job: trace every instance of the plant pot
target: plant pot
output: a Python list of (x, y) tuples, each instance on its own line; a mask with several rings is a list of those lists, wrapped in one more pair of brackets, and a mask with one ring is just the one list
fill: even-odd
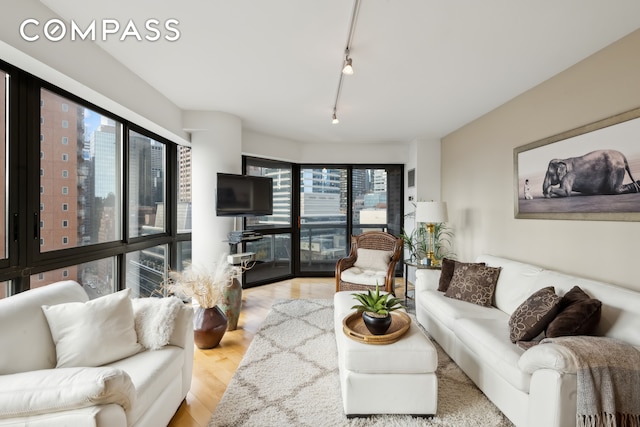
[(362, 315), (363, 321), (368, 330), (374, 335), (384, 335), (387, 331), (391, 325), (392, 319), (391, 315), (381, 316), (374, 313), (368, 312), (363, 312)]
[(210, 308), (196, 307), (194, 313), (193, 323), (194, 327), (194, 341), (197, 347), (201, 349), (211, 349), (218, 345), (227, 329), (228, 319), (218, 306)]

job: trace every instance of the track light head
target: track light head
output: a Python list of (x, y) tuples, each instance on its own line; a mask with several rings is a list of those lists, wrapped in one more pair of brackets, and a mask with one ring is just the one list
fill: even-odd
[(339, 121), (335, 112), (334, 113), (332, 116), (332, 124), (338, 124), (339, 122)]
[(354, 73), (354, 71), (352, 65), (352, 60), (348, 55), (345, 60), (345, 65), (343, 69), (342, 68), (342, 73), (346, 75), (353, 75)]

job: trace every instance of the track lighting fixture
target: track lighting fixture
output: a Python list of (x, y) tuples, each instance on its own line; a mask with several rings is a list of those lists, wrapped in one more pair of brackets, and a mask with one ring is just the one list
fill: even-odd
[(345, 64), (342, 70), (342, 73), (346, 75), (353, 75), (354, 71), (352, 65), (352, 58), (349, 57), (348, 52), (345, 58)]
[(347, 44), (345, 50), (345, 57), (339, 80), (333, 109), (332, 122), (334, 124), (338, 124), (339, 122), (337, 115), (338, 102), (340, 97), (344, 75), (353, 75), (354, 71), (353, 68), (352, 59), (350, 56), (350, 49), (352, 42), (360, 4), (360, 0), (354, 0), (354, 5), (347, 40)]

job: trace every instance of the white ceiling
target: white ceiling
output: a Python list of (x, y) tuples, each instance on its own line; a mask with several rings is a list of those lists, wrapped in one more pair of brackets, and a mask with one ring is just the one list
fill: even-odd
[(410, 141), (416, 138), (437, 139), (475, 119), (640, 27), (640, 1), (636, 0), (362, 0), (351, 48), (355, 74), (345, 77), (338, 105), (339, 125), (330, 124), (354, 2), (350, 0), (120, 0), (98, 1), (74, 0), (40, 0), (65, 19), (84, 23), (111, 17), (124, 24), (132, 18), (144, 35), (144, 22), (150, 18), (178, 20), (181, 37), (177, 42), (119, 41), (115, 36), (100, 46), (182, 109), (222, 111), (239, 116), (247, 129), (300, 141), (344, 142)]

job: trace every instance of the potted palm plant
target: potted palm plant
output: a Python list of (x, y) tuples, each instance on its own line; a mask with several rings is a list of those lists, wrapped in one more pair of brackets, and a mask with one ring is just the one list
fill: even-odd
[(384, 335), (390, 326), (392, 320), (390, 312), (404, 307), (400, 304), (400, 300), (387, 293), (381, 294), (378, 283), (374, 292), (370, 289), (365, 293), (355, 293), (351, 295), (360, 303), (350, 307), (362, 313), (363, 321), (368, 330), (374, 335)]

